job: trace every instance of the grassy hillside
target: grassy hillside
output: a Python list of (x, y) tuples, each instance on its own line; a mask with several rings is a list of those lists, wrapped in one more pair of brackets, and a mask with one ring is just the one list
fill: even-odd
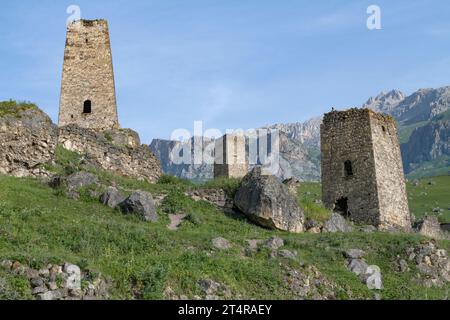
[[(302, 271), (303, 265), (313, 265), (328, 279), (335, 284), (338, 298), (345, 299), (371, 299), (375, 296), (357, 277), (346, 269), (342, 249), (359, 248), (367, 251), (367, 262), (381, 267), (385, 289), (380, 292), (383, 299), (445, 298), (449, 288), (427, 289), (417, 284), (412, 280), (416, 272), (399, 273), (394, 269), (397, 255), (405, 256), (405, 249), (424, 240), (420, 236), (378, 233), (324, 234), (302, 234), (298, 235), (266, 230), (250, 224), (244, 218), (227, 215), (206, 202), (195, 202), (181, 193), (189, 184), (175, 179), (165, 178), (155, 185), (103, 174), (102, 181), (114, 180), (122, 186), (137, 187), (156, 193), (166, 192), (170, 195), (159, 209), (161, 220), (156, 224), (145, 222), (131, 216), (126, 216), (99, 204), (96, 200), (85, 197), (80, 201), (69, 200), (63, 194), (36, 180), (0, 176), (0, 260), (7, 259), (19, 260), (37, 268), (48, 263), (60, 263), (68, 261), (98, 272), (109, 278), (112, 284), (111, 294), (114, 299), (163, 299), (165, 288), (169, 286), (177, 293), (189, 296), (201, 295), (197, 282), (201, 279), (211, 279), (226, 284), (232, 291), (235, 297), (261, 299), (291, 299), (296, 297), (288, 288), (280, 264)], [(286, 243), (286, 249), (299, 252), (297, 258), (288, 261), (279, 257), (270, 259), (268, 248), (247, 256), (243, 253), (249, 239), (266, 239), (274, 235), (282, 237)], [(26, 279), (9, 275), (0, 269), (0, 299), (16, 298), (31, 299), (31, 290)], [(169, 222), (165, 212), (184, 212), (190, 215), (178, 231), (168, 231), (167, 226)], [(320, 193), (320, 185), (307, 183), (302, 189), (300, 203), (311, 204)], [(233, 249), (226, 251), (213, 250), (210, 240), (220, 236), (233, 242)], [(446, 176), (442, 181), (437, 179), (436, 189), (450, 186)], [(316, 208), (310, 207), (310, 213), (321, 214), (320, 206), (315, 203)], [(450, 249), (450, 242), (442, 241), (440, 247)], [(412, 201), (429, 201), (415, 195)], [(235, 183), (230, 184), (231, 191)]]

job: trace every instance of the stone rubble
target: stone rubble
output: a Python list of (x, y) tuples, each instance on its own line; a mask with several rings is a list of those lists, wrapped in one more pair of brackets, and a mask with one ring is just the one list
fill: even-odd
[(362, 283), (366, 284), (370, 290), (383, 290), (383, 285), (381, 273), (381, 269), (375, 265), (369, 265), (364, 259), (365, 251), (358, 249), (350, 249), (343, 252), (344, 257), (347, 259), (347, 269), (352, 272), (359, 277)]
[(11, 274), (25, 276), (29, 281), (30, 289), (33, 295), (36, 300), (101, 300), (108, 299), (108, 285), (105, 279), (101, 275), (94, 277), (92, 273), (88, 271), (82, 271), (79, 266), (69, 263), (65, 263), (62, 265), (56, 265), (50, 264), (41, 269), (37, 270), (29, 267), (17, 261), (5, 260), (0, 263), (0, 267)]
[(415, 277), (418, 283), (426, 287), (441, 287), (450, 282), (450, 260), (447, 251), (438, 248), (435, 241), (428, 241), (416, 246), (408, 248), (406, 251), (407, 260), (411, 263), (413, 263), (417, 272)]

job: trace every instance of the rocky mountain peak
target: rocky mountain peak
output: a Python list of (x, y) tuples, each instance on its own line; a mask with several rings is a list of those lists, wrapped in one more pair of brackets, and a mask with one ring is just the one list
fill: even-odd
[(374, 98), (375, 97), (370, 97), (366, 103), (361, 107), (365, 108), (369, 108), (378, 112), (391, 113), (393, 109), (394, 109), (407, 97), (404, 93), (398, 90), (393, 90), (386, 92), (382, 92)]

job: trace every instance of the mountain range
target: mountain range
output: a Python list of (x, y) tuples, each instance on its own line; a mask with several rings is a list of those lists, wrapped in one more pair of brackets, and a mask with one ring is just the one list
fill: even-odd
[[(397, 120), (399, 137), (405, 173), (408, 178), (416, 178), (446, 174), (450, 173), (450, 86), (436, 89), (420, 89), (409, 96), (398, 90), (383, 92), (375, 97), (371, 97), (360, 107), (391, 115)], [(320, 181), (320, 127), (322, 120), (321, 116), (302, 123), (280, 124), (267, 126), (266, 129), (280, 131), (280, 168), (277, 175), (283, 179), (294, 176), (303, 181)], [(180, 148), (183, 142), (155, 139), (150, 146), (152, 150), (161, 162), (165, 173), (187, 179), (201, 181), (211, 179), (213, 175), (213, 169), (212, 165), (175, 164), (170, 158), (170, 154), (174, 148)], [(201, 140), (195, 139), (196, 143), (201, 143), (204, 148), (215, 141), (208, 139)]]

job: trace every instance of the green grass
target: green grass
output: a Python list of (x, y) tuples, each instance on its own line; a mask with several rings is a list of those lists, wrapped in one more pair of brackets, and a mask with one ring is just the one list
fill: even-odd
[(450, 190), (450, 176), (441, 176), (439, 177), (425, 178), (419, 181), (419, 185), (415, 186), (412, 180), (407, 183), (407, 186), (410, 211), (418, 218), (422, 217), (426, 214), (432, 214), (433, 209), (438, 207), (445, 210), (443, 213), (439, 215), (439, 220), (442, 222), (450, 223), (450, 196), (449, 198)]
[(298, 202), (301, 207), (304, 211), (307, 219), (314, 220), (320, 222), (325, 222), (330, 216), (332, 213), (321, 204), (316, 202), (321, 200), (321, 196), (322, 192), (320, 183), (308, 182), (303, 182), (299, 188), (298, 193)]
[(8, 100), (10, 101), (0, 101), (0, 117), (2, 117), (8, 115), (12, 115), (18, 117), (19, 117), (20, 113), (26, 110), (38, 107), (35, 104), (27, 102), (19, 102), (12, 100)]
[(234, 197), (241, 183), (241, 179), (235, 178), (218, 178), (199, 184), (198, 187), (201, 188), (221, 189), (225, 190), (227, 194), (231, 197)]
[[(301, 263), (314, 265), (328, 278), (340, 287), (339, 297), (345, 299), (360, 299), (373, 298), (373, 294), (351, 273), (347, 271), (341, 251), (350, 248), (360, 248), (367, 251), (369, 263), (379, 265), (382, 270), (385, 289), (381, 293), (385, 299), (443, 298), (449, 288), (437, 289), (426, 289), (412, 282), (414, 272), (400, 274), (394, 271), (394, 262), (397, 255), (403, 253), (407, 247), (420, 242), (423, 238), (416, 235), (400, 235), (380, 233), (366, 234), (291, 234), (267, 230), (256, 226), (241, 217), (230, 217), (206, 202), (195, 202), (180, 192), (186, 187), (181, 183), (169, 182), (165, 179), (158, 184), (152, 185), (117, 177), (107, 176), (100, 179), (111, 179), (132, 187), (138, 186), (153, 192), (164, 192), (169, 195), (159, 209), (161, 220), (155, 224), (144, 222), (134, 216), (125, 216), (90, 199), (75, 201), (60, 195), (43, 183), (36, 180), (0, 176), (0, 259), (13, 259), (36, 266), (67, 261), (82, 265), (107, 277), (112, 283), (111, 293), (113, 299), (162, 299), (164, 289), (169, 285), (176, 293), (191, 296), (200, 294), (197, 282), (201, 279), (210, 278), (225, 284), (243, 298), (264, 299), (290, 299), (294, 298), (285, 285), (279, 259), (268, 259), (268, 250), (257, 252), (248, 257), (242, 253), (248, 239), (266, 239), (271, 236), (281, 236), (286, 242), (286, 249), (298, 251), (298, 259), (287, 264), (299, 269)], [(0, 299), (31, 299), (31, 292), (25, 278), (13, 277), (0, 270)], [(169, 221), (165, 213), (182, 211), (190, 216), (177, 232), (167, 230)], [(299, 202), (313, 200), (320, 197), (320, 184), (302, 184)], [(220, 236), (229, 239), (234, 245), (230, 251), (216, 251), (212, 249), (211, 240)], [(444, 190), (448, 180), (436, 181)], [(450, 249), (450, 242), (439, 242), (443, 248)], [(311, 214), (315, 214), (322, 209), (314, 208)]]
[(412, 171), (407, 174), (407, 179), (419, 179), (429, 177), (439, 176), (446, 175), (450, 174), (450, 156), (445, 155), (435, 159), (432, 161), (423, 162), (419, 164), (412, 164)]
[(423, 122), (419, 122), (407, 125), (399, 124), (398, 132), (399, 140), (400, 144), (403, 144), (409, 142), (410, 137), (414, 130), (418, 128), (422, 127), (428, 124), (430, 122), (428, 121), (421, 121)]

